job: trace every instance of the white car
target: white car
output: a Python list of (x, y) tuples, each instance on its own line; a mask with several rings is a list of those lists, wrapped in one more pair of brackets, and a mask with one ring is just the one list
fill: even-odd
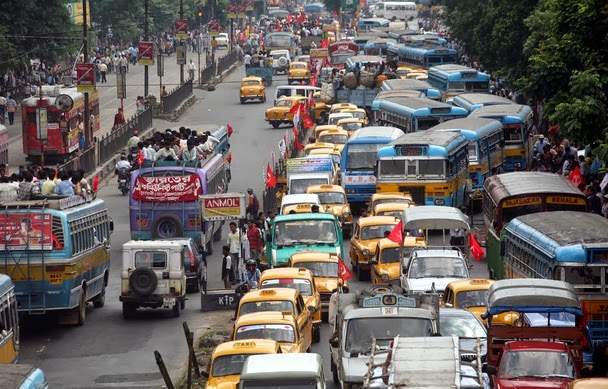
[(287, 74), (289, 68), (290, 60), (290, 52), (287, 50), (273, 50), (269, 53), (273, 60), (273, 72), (276, 76), (279, 73)]
[(402, 264), (400, 280), (401, 280), (401, 287), (409, 293), (419, 292), (426, 293), (435, 292), (442, 293), (450, 282), (466, 279), (470, 278), (467, 263), (462, 252), (456, 248), (417, 248), (412, 251), (409, 260)]
[(218, 47), (228, 47), (229, 39), (228, 34), (226, 33), (219, 33), (219, 34), (216, 38), (217, 44), (218, 42)]

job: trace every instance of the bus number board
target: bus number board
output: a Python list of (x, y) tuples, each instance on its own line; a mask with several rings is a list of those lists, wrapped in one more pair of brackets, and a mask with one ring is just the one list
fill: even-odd
[(586, 203), (584, 199), (579, 197), (559, 196), (547, 196), (546, 201), (547, 203), (554, 204), (577, 205), (586, 205)]
[(516, 207), (526, 206), (531, 205), (537, 205), (542, 203), (542, 200), (540, 196), (532, 196), (534, 197), (529, 197), (509, 199), (505, 200), (502, 205), (503, 208)]
[(398, 151), (399, 150), (401, 155), (404, 156), (419, 156), (423, 155), (423, 148), (421, 147), (398, 147)]

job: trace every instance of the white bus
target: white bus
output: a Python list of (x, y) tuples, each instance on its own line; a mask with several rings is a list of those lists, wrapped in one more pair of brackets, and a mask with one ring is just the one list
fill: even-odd
[(381, 17), (392, 21), (399, 20), (407, 20), (405, 21), (413, 20), (418, 18), (418, 10), (415, 2), (393, 1), (388, 2), (382, 2), (376, 3), (374, 12), (377, 17)]

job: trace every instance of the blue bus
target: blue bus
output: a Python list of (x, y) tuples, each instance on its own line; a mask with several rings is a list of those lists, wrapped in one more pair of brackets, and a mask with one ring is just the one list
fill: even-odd
[(420, 45), (396, 44), (387, 48), (387, 62), (397, 62), (398, 65), (402, 65), (414, 68), (420, 70), (426, 70), (439, 65), (456, 64), (458, 61), (458, 53), (456, 50), (438, 46), (425, 44)]
[(408, 32), (401, 32), (389, 31), (387, 34), (388, 37), (394, 39), (399, 43), (410, 45), (430, 45), (446, 47), (447, 45), (447, 40), (437, 35), (429, 34), (419, 34)]
[(468, 167), (468, 177), (471, 182), (473, 190), (483, 189), (483, 184), (486, 178), (494, 174), (498, 174), (502, 169), (504, 161), (503, 136), (502, 125), (499, 121), (488, 119), (481, 119), (466, 118), (451, 120), (435, 126), (434, 129), (440, 131), (449, 131), (458, 132), (464, 135), (469, 142), (468, 153), (469, 166)]
[(468, 115), (464, 109), (440, 102), (424, 98), (414, 97), (390, 97), (383, 100), (378, 104), (377, 119), (377, 124), (382, 125), (393, 126), (401, 129), (406, 133), (422, 131), (427, 130), (436, 125), (446, 121), (458, 118), (464, 118)]
[(369, 18), (367, 19), (360, 19), (357, 23), (357, 27), (359, 31), (363, 31), (372, 29), (373, 28), (385, 27), (389, 27), (391, 22), (387, 19), (379, 18)]
[(179, 161), (147, 161), (131, 174), (129, 210), (131, 239), (142, 240), (182, 237), (192, 238), (211, 255), (213, 251), (213, 242), (221, 239), (222, 222), (202, 222), (199, 195), (224, 193), (228, 190), (228, 178), (223, 155), (214, 154), (202, 162), (198, 161), (187, 162)]
[(466, 66), (455, 64), (448, 65), (437, 65), (428, 69), (428, 82), (435, 87), (442, 91), (444, 101), (461, 93), (468, 92), (472, 92), (489, 93), (489, 86), (490, 76), (487, 74), (472, 68)]
[(304, 6), (304, 12), (308, 15), (326, 15), (327, 11), (325, 5), (322, 3), (312, 3)]
[(83, 325), (86, 318), (86, 305), (90, 300), (97, 309), (104, 305), (110, 270), (110, 252), (109, 241), (113, 227), (105, 202), (89, 194), (72, 196), (41, 196), (35, 200), (12, 202), (4, 202), (0, 211), (0, 225), (2, 230), (0, 241), (0, 272), (9, 276), (13, 281), (20, 314), (43, 314), (53, 311), (61, 313), (59, 317), (60, 323)]
[(568, 282), (576, 289), (586, 317), (594, 352), (600, 354), (594, 356), (594, 362), (602, 361), (601, 365), (594, 366), (594, 370), (603, 369), (602, 376), (606, 375), (606, 346), (608, 346), (608, 316), (605, 311), (608, 304), (608, 237), (608, 220), (592, 213), (573, 211), (544, 212), (540, 218), (538, 214), (530, 214), (516, 217), (505, 226), (501, 238), (501, 250), (504, 254), (504, 278), (533, 278), (559, 280)]
[(17, 304), (13, 283), (10, 277), (4, 274), (0, 274), (0, 329), (6, 333), (0, 339), (0, 364), (7, 364), (18, 363), (19, 359), (19, 324)]
[(390, 79), (383, 82), (380, 88), (383, 91), (409, 90), (414, 91), (420, 91), (424, 93), (425, 97), (434, 100), (441, 100), (441, 92), (433, 87), (428, 83), (424, 81), (412, 79)]
[(386, 38), (375, 38), (368, 40), (365, 44), (363, 51), (365, 55), (369, 55), (386, 56), (388, 48), (396, 43), (394, 39)]
[(424, 92), (412, 90), (395, 90), (385, 91), (381, 90), (375, 97), (373, 101), (371, 106), (372, 114), (371, 122), (377, 122), (377, 114), (380, 103), (383, 100), (390, 97), (420, 97), (424, 98), (425, 96)]
[(505, 144), (505, 159), (504, 170), (508, 172), (527, 170), (530, 165), (533, 152), (533, 139), (531, 135), (533, 123), (533, 111), (528, 105), (510, 104), (508, 105), (492, 105), (482, 107), (472, 112), (469, 116), (471, 118), (485, 118), (497, 120), (501, 122), (503, 127), (503, 136)]
[(3, 384), (2, 387), (8, 389), (48, 389), (49, 387), (45, 375), (42, 370), (30, 365), (7, 364), (9, 365), (0, 365), (0, 382)]
[(497, 105), (509, 105), (514, 104), (514, 102), (504, 97), (492, 94), (486, 93), (463, 93), (453, 97), (452, 103), (453, 105), (461, 107), (465, 109), (470, 113), (479, 108), (484, 106)]
[(468, 166), (467, 157), (468, 142), (464, 135), (454, 132), (436, 131), (432, 128), (426, 131), (409, 133), (393, 141), (380, 149), (377, 154), (377, 171), (376, 188), (377, 193), (390, 192), (409, 192), (417, 205), (441, 205), (457, 207), (465, 204), (467, 188), (467, 170)]
[(349, 139), (342, 150), (340, 167), (341, 171), (341, 181), (342, 185), (345, 190), (349, 203), (360, 202), (367, 202), (376, 191), (376, 178), (374, 173), (374, 169), (376, 164), (376, 153), (381, 147), (398, 138), (405, 134), (403, 131), (394, 127), (364, 127), (354, 132)]

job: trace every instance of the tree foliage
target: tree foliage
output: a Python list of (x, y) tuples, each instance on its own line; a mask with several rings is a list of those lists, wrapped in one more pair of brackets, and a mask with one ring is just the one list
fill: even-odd
[(327, 11), (331, 12), (335, 11), (338, 12), (341, 6), (341, 0), (323, 0), (323, 2), (327, 10)]

